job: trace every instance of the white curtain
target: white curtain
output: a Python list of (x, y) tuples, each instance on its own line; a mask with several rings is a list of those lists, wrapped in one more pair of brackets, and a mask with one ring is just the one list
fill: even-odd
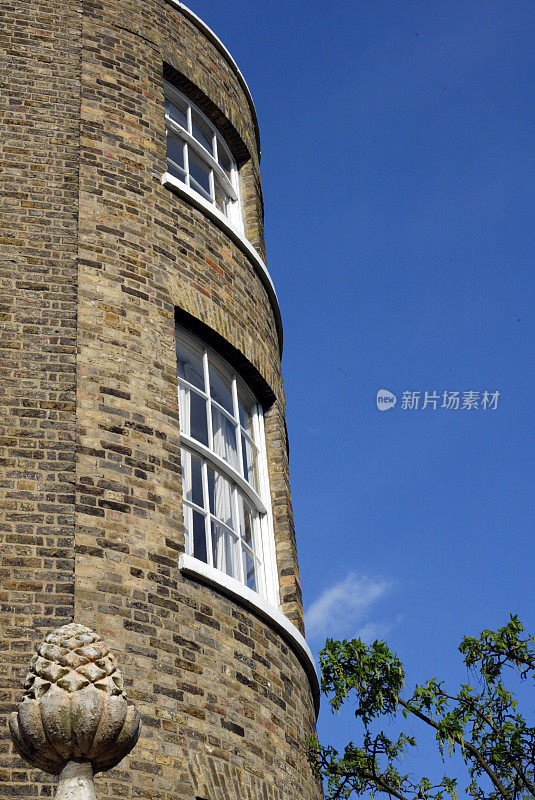
[[(258, 517), (256, 513), (251, 511), (246, 503), (240, 499), (240, 513), (241, 533), (243, 540), (253, 552), (257, 555), (257, 549)], [(244, 543), (242, 558), (243, 558), (244, 578), (245, 583), (251, 588), (258, 590), (257, 582), (256, 567), (257, 563), (255, 558), (249, 553)]]
[[(236, 576), (233, 554), (235, 548), (232, 535), (222, 526), (215, 523), (212, 530), (213, 542), (213, 554), (214, 566), (232, 576)], [(235, 525), (232, 503), (232, 493), (230, 483), (222, 476), (215, 471), (214, 499), (215, 505), (214, 512), (216, 517), (224, 522), (230, 527), (234, 529)]]
[(190, 391), (186, 388), (179, 384), (179, 414), (180, 428), (181, 432), (187, 435), (190, 435), (191, 428), (190, 417), (191, 404), (190, 399)]
[(236, 440), (236, 426), (223, 414), (217, 409), (212, 406), (213, 440), (214, 451), (228, 463), (238, 471), (239, 465)]
[[(192, 486), (191, 454), (186, 449), (181, 449), (182, 478), (183, 488), (183, 499), (191, 498)], [(186, 553), (193, 555), (193, 528), (192, 509), (184, 503), (183, 511), (186, 537)]]

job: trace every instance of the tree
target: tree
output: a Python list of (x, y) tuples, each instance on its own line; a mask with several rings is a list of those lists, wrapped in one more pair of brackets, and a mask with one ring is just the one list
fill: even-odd
[(331, 710), (338, 711), (346, 701), (356, 700), (355, 715), (362, 727), (362, 741), (358, 745), (351, 740), (341, 756), (332, 746), (322, 747), (316, 739), (308, 742), (308, 757), (318, 778), (324, 780), (329, 800), (343, 799), (366, 794), (372, 797), (378, 793), (403, 800), (440, 800), (447, 795), (455, 800), (457, 796), (457, 780), (445, 776), (437, 784), (425, 777), (416, 778), (401, 771), (401, 762), (404, 754), (416, 745), (415, 738), (402, 732), (391, 740), (380, 728), (380, 718), (392, 719), (401, 712), (404, 718), (415, 718), (433, 731), (443, 760), (445, 751), (461, 753), (470, 779), (465, 793), (477, 800), (522, 800), (535, 798), (535, 730), (517, 709), (518, 702), (514, 692), (507, 685), (514, 679), (524, 682), (535, 677), (535, 636), (522, 636), (523, 626), (512, 614), (509, 623), (496, 631), (485, 630), (477, 637), (465, 637), (459, 647), (475, 687), (464, 683), (454, 694), (446, 690), (444, 683), (434, 678), (419, 686), (409, 696), (404, 689), (404, 672), (401, 662), (381, 640), (367, 646), (359, 639), (348, 641), (328, 640), (320, 654), (323, 693), (330, 695)]

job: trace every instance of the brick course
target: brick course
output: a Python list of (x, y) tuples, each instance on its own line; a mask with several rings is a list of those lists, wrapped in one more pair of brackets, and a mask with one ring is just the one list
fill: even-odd
[(96, 629), (113, 646), (145, 724), (140, 742), (129, 758), (97, 781), (101, 797), (280, 800), (320, 796), (302, 753), (303, 739), (314, 731), (313, 697), (305, 671), (290, 647), (266, 623), (216, 591), (180, 575), (177, 559), (184, 548), (174, 330), (175, 306), (194, 316), (237, 348), (269, 385), (276, 399), (266, 415), (266, 438), (283, 612), (302, 630), (302, 611), (289, 488), (284, 401), (277, 330), (269, 298), (251, 262), (221, 228), (159, 182), (165, 169), (164, 64), (197, 88), (194, 100), (230, 131), (240, 150), (245, 231), (253, 246), (264, 256), (261, 185), (254, 119), (244, 90), (227, 59), (184, 14), (163, 0), (112, 0), (2, 3), (7, 58), (0, 99), (2, 187), (0, 232), (3, 335), (2, 368), (0, 567), (0, 619), (8, 653), (1, 663), (1, 746), (7, 765), (0, 775), (8, 794), (26, 799), (51, 795), (51, 779), (28, 769), (10, 751), (4, 719), (19, 698), (31, 647), (51, 628), (73, 618)]

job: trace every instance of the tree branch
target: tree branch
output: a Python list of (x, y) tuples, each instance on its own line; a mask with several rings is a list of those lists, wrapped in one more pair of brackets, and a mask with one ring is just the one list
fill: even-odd
[(362, 772), (363, 776), (369, 780), (376, 782), (384, 791), (400, 800), (408, 800), (408, 798), (389, 784), (385, 780), (382, 775), (373, 775), (372, 773), (368, 773)]
[(344, 787), (348, 781), (350, 777), (350, 775), (346, 775), (344, 779), (340, 785), (337, 788), (333, 796), (333, 800), (337, 800), (335, 799), (341, 796), (340, 795)]
[[(460, 704), (466, 704), (469, 710), (476, 713), (489, 727), (498, 739), (499, 738), (506, 744), (506, 738), (500, 730), (494, 725), (492, 721), (482, 710), (475, 698), (469, 697), (464, 698), (450, 695), (445, 692), (441, 691), (441, 696), (451, 700)], [(518, 760), (512, 757), (510, 762), (520, 778), (526, 789), (535, 797), (535, 786), (528, 779), (521, 765)]]
[[(511, 795), (507, 791), (498, 777), (474, 745), (469, 741), (465, 740), (457, 734), (453, 734), (455, 740), (471, 754), (473, 758), (490, 778), (495, 787), (506, 800), (511, 800)], [(440, 730), (438, 724), (432, 719), (400, 698), (398, 698), (399, 704), (414, 715), (436, 730)]]

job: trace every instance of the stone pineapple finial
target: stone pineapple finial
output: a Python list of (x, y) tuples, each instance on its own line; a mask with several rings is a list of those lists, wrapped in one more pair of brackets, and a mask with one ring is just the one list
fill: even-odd
[(25, 693), (17, 711), (11, 714), (9, 724), (12, 739), (19, 754), (33, 766), (52, 774), (61, 774), (56, 800), (94, 800), (93, 773), (115, 767), (137, 743), (140, 730), (140, 716), (135, 707), (128, 704), (123, 688), (123, 680), (115, 659), (102, 639), (89, 628), (74, 623), (61, 627), (47, 636), (30, 663), (30, 670), (25, 685)]

